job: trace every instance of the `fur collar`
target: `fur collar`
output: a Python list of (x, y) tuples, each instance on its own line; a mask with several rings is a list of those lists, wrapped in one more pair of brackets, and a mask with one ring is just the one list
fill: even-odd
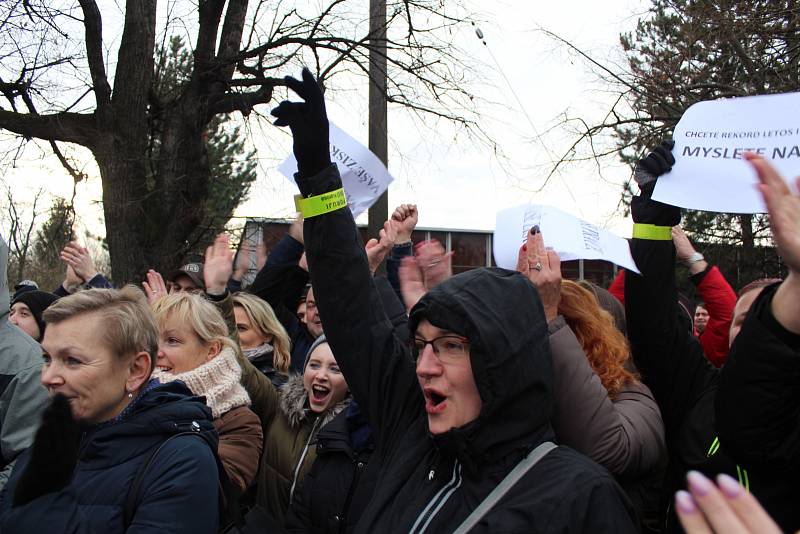
[[(298, 427), (306, 419), (314, 418), (315, 414), (308, 407), (308, 395), (303, 384), (303, 375), (296, 374), (292, 374), (280, 390), (281, 406), (289, 422), (291, 427)], [(327, 410), (322, 416), (323, 420), (320, 426), (324, 426), (326, 424), (347, 407), (350, 402), (349, 393), (346, 398)]]

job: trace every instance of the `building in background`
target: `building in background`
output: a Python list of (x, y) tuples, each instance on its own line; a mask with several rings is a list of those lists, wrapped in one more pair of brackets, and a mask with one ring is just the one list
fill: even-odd
[[(476, 268), (495, 265), (492, 253), (493, 231), (431, 228), (419, 227), (412, 233), (412, 240), (415, 244), (425, 240), (435, 239), (442, 243), (447, 251), (453, 251), (453, 270), (455, 274)], [(286, 233), (292, 221), (283, 219), (265, 219), (251, 218), (246, 220), (242, 242), (249, 242), (254, 248), (261, 240), (265, 243), (268, 254)], [(604, 287), (610, 284), (617, 271), (616, 265), (602, 260), (575, 260), (561, 263), (563, 276), (570, 279), (587, 279)], [(255, 276), (255, 257), (251, 257), (251, 270), (244, 279), (244, 286), (248, 285)], [(358, 225), (363, 241), (368, 241), (366, 225)]]

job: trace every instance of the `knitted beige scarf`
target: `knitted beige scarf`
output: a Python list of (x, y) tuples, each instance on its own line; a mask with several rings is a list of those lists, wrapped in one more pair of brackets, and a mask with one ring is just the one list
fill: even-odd
[(216, 357), (202, 365), (190, 371), (178, 374), (173, 374), (157, 369), (153, 372), (152, 376), (159, 379), (162, 383), (178, 380), (182, 381), (195, 394), (205, 397), (215, 419), (226, 413), (232, 409), (241, 406), (249, 406), (251, 402), (247, 392), (240, 383), (242, 371), (232, 348), (226, 346)]

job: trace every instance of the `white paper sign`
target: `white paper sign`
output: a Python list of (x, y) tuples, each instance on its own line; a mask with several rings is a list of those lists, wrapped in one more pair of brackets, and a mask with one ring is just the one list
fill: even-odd
[[(334, 124), (329, 121), (330, 129), (329, 135), (330, 145), (331, 161), (337, 164), (341, 177), (347, 200), (354, 217), (356, 217), (368, 209), (388, 187), (394, 179), (384, 164), (371, 151)], [(293, 175), (297, 170), (297, 164), (294, 154), (288, 157), (277, 169), (294, 183)]]
[(758, 182), (755, 172), (741, 157), (745, 151), (757, 152), (772, 162), (788, 181), (800, 173), (800, 93), (782, 94), (735, 98), (701, 102), (693, 105), (684, 113), (674, 132), (675, 145), (673, 152), (676, 162), (672, 170), (658, 179), (653, 195), (654, 199), (672, 205), (699, 210), (734, 213), (755, 213), (767, 211), (762, 198), (755, 186)]
[(498, 212), (493, 242), (495, 262), (498, 266), (509, 269), (515, 269), (520, 246), (526, 241), (527, 233), (532, 226), (538, 225), (542, 234), (545, 245), (554, 249), (564, 261), (579, 259), (600, 259), (609, 261), (634, 272), (639, 273), (631, 254), (627, 240), (599, 227), (553, 207), (540, 205), (522, 205)]

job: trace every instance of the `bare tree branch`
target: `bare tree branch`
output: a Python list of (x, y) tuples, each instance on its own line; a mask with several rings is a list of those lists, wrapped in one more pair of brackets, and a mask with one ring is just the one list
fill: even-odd
[(111, 89), (106, 75), (103, 54), (102, 31), (102, 18), (99, 10), (94, 0), (80, 0), (80, 4), (84, 14), (84, 21), (87, 58), (98, 108), (99, 115), (105, 119), (109, 118), (108, 110), (111, 103)]

